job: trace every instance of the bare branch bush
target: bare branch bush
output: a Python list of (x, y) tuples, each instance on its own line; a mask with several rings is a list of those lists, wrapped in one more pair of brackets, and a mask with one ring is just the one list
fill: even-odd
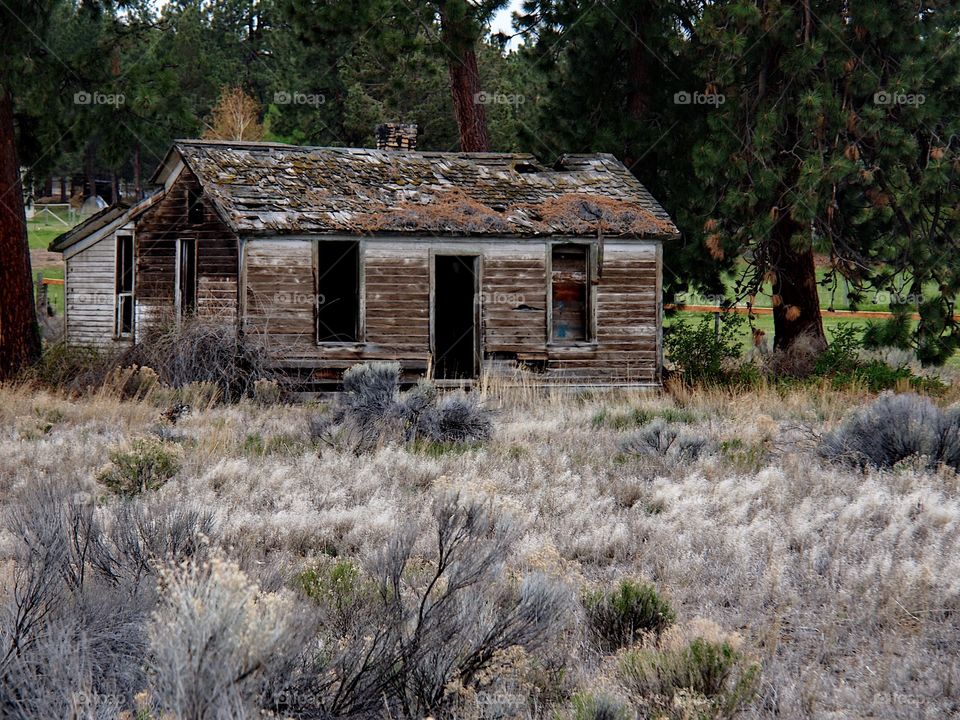
[(921, 458), (931, 468), (941, 463), (960, 471), (960, 407), (943, 412), (927, 398), (912, 394), (885, 394), (871, 404), (859, 409), (838, 428), (824, 437), (821, 447), (822, 454), (827, 458), (845, 460), (856, 465), (889, 468), (911, 457)]
[(212, 383), (219, 389), (221, 397), (226, 400), (236, 400), (253, 394), (257, 381), (268, 380), (282, 383), (283, 377), (270, 366), (269, 353), (256, 336), (239, 336), (236, 327), (228, 322), (198, 318), (158, 324), (147, 330), (141, 341), (120, 357), (119, 364), (124, 367), (136, 366), (153, 368), (162, 384), (172, 388), (182, 388), (194, 383)]
[(667, 458), (685, 461), (695, 460), (710, 449), (707, 439), (692, 433), (673, 423), (668, 423), (658, 417), (639, 430), (627, 436), (621, 443), (621, 450), (625, 453), (662, 459)]
[[(472, 688), (497, 655), (515, 646), (534, 653), (561, 635), (570, 608), (568, 591), (541, 575), (531, 575), (518, 582), (508, 578), (504, 566), (519, 532), (511, 521), (497, 518), (489, 503), (463, 500), (454, 494), (438, 502), (434, 510), (433, 549), (427, 558), (414, 554), (421, 529), (412, 525), (397, 533), (368, 569), (369, 591), (354, 595), (366, 611), (351, 614), (357, 621), (344, 632), (322, 622), (326, 635), (319, 645), (323, 650), (308, 660), (304, 670), (314, 669), (291, 696), (316, 699), (322, 715), (342, 717), (367, 717), (385, 711), (389, 717), (454, 717), (458, 700), (457, 688)], [(289, 709), (305, 712), (306, 707)]]
[(294, 656), (299, 634), (290, 598), (262, 591), (235, 563), (216, 555), (205, 561), (192, 560), (168, 567), (161, 573), (162, 587), (160, 602), (151, 622), (149, 668), (152, 700), (164, 715), (195, 720), (232, 720), (260, 715), (257, 708), (266, 689), (277, 684), (287, 667), (287, 658)]
[(146, 622), (155, 603), (155, 563), (167, 555), (189, 555), (203, 548), (200, 532), (213, 530), (208, 515), (186, 511), (169, 513), (168, 508), (129, 503), (120, 504), (115, 512), (95, 507), (91, 499), (56, 481), (27, 486), (8, 507), (4, 525), (15, 541), (12, 588), (0, 598), (0, 715), (13, 718), (116, 717), (121, 708), (133, 709), (135, 696), (146, 685), (142, 665), (147, 649)]

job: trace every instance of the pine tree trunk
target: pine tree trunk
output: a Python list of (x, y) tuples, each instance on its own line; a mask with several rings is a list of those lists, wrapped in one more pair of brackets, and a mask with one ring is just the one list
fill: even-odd
[(465, 21), (451, 12), (449, 0), (438, 4), (440, 12), (442, 37), (448, 54), (448, 71), (455, 116), (459, 132), (461, 152), (487, 152), (491, 148), (484, 105), (479, 100), (481, 88), (475, 44), (476, 40)]
[(12, 95), (0, 85), (0, 380), (8, 379), (38, 358), (40, 353), (40, 336), (33, 299), (32, 275), (19, 165), (15, 142)]
[(655, 185), (658, 170), (656, 153), (647, 154), (648, 148), (642, 144), (642, 135), (639, 131), (641, 124), (647, 121), (652, 101), (651, 70), (652, 57), (640, 35), (649, 18), (647, 13), (634, 17), (633, 41), (629, 52), (626, 105), (628, 115), (635, 122), (635, 128), (627, 141), (623, 157), (625, 164), (638, 180), (650, 186)]
[(133, 161), (134, 187), (134, 202), (138, 202), (143, 198), (142, 185), (141, 149), (140, 143), (135, 143)]
[(792, 239), (807, 231), (790, 217), (783, 217), (773, 228), (768, 246), (770, 266), (776, 276), (773, 285), (773, 294), (779, 297), (779, 303), (775, 305), (773, 312), (775, 334), (774, 349), (789, 350), (800, 337), (805, 337), (815, 351), (821, 351), (827, 347), (820, 310), (813, 249), (808, 241), (801, 247), (794, 246)]
[(88, 194), (84, 194), (84, 199), (97, 196), (95, 165), (95, 159), (96, 149), (94, 144), (91, 142), (87, 144), (85, 154), (85, 171), (87, 190)]

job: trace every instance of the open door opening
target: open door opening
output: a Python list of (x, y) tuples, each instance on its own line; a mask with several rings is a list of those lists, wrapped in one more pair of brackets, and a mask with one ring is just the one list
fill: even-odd
[(473, 256), (439, 256), (435, 256), (434, 315), (434, 356), (435, 378), (440, 379), (463, 379), (474, 378), (478, 376), (477, 295), (477, 258)]
[(177, 243), (177, 252), (176, 289), (176, 300), (181, 316), (190, 316), (196, 314), (197, 304), (197, 258), (196, 241), (192, 239), (179, 239)]

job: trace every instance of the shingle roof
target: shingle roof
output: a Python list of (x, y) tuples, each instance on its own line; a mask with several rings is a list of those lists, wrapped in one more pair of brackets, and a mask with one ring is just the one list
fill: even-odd
[(110, 226), (124, 223), (134, 219), (140, 215), (162, 198), (162, 194), (156, 193), (132, 205), (128, 203), (121, 201), (104, 208), (55, 238), (48, 247), (49, 251), (56, 252), (62, 252), (92, 235)]
[(48, 250), (54, 252), (62, 251), (81, 239), (90, 235), (124, 214), (129, 208), (128, 204), (119, 203), (102, 209), (89, 217), (77, 225), (56, 237), (50, 244)]
[(291, 146), (272, 143), (242, 143), (184, 140), (173, 147), (200, 182), (225, 221), (237, 234), (408, 233), (527, 236), (596, 234), (601, 217), (603, 234), (631, 237), (673, 237), (679, 233), (665, 211), (621, 163), (609, 154), (564, 156), (553, 168), (542, 166), (532, 154), (415, 152)]

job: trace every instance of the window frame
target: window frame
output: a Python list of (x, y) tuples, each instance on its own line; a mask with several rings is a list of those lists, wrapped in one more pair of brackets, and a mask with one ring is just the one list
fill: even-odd
[[(133, 339), (135, 335), (136, 317), (135, 292), (136, 286), (136, 251), (135, 234), (133, 229), (120, 229), (115, 232), (114, 275), (114, 310), (113, 315), (114, 339), (119, 340)], [(123, 290), (123, 270), (121, 266), (123, 244), (129, 239), (130, 286), (129, 290)], [(128, 332), (124, 332), (123, 327), (122, 312), (126, 300), (130, 306), (130, 327)]]
[[(313, 318), (314, 340), (315, 345), (319, 347), (355, 347), (365, 344), (366, 326), (365, 255), (366, 243), (362, 240), (338, 237), (314, 239), (311, 243), (313, 286)], [(320, 248), (320, 243), (349, 243), (354, 244), (356, 249), (356, 306), (354, 339), (348, 340), (331, 340), (321, 339), (320, 332), (320, 299), (323, 293), (321, 289)]]
[[(546, 343), (549, 348), (561, 348), (594, 347), (598, 345), (597, 322), (597, 294), (596, 289), (600, 279), (599, 266), (601, 260), (599, 244), (596, 240), (589, 239), (564, 238), (547, 242), (545, 263), (546, 271)], [(585, 297), (584, 320), (585, 339), (568, 341), (555, 338), (554, 331), (553, 300), (553, 261), (555, 249), (564, 246), (584, 246), (586, 292)]]
[[(175, 244), (175, 307), (178, 323), (181, 318), (197, 316), (198, 311), (199, 279), (198, 257), (199, 253), (199, 244), (195, 237), (177, 237)], [(189, 313), (183, 301), (183, 245), (188, 242), (193, 248), (193, 306)]]

